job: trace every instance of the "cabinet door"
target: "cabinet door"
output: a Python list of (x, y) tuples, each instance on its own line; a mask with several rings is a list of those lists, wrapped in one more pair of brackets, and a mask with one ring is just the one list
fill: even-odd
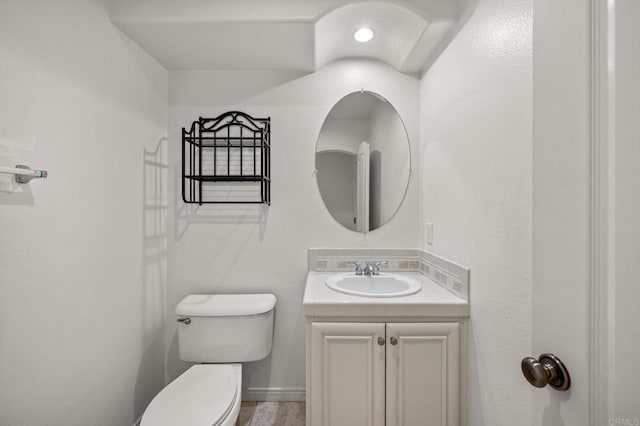
[(310, 348), (311, 382), (308, 388), (311, 392), (310, 420), (312, 426), (364, 426), (385, 425), (385, 346), (379, 344), (378, 339), (385, 339), (385, 325), (380, 323), (312, 323)]
[(460, 332), (458, 323), (388, 323), (386, 353), (387, 371), (386, 394), (386, 426), (459, 426), (460, 352)]

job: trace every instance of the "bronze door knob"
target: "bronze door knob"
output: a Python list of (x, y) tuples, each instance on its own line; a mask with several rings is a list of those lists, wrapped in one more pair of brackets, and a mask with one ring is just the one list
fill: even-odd
[(568, 390), (570, 386), (570, 377), (568, 371), (562, 361), (554, 355), (549, 353), (540, 354), (539, 359), (532, 357), (524, 358), (521, 363), (522, 371), (525, 377), (533, 386), (541, 388), (548, 385), (557, 390), (562, 391)]

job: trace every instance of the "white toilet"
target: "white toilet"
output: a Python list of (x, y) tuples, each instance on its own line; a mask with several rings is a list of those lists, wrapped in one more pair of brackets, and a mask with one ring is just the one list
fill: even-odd
[(152, 400), (142, 417), (141, 426), (235, 426), (240, 408), (241, 396), (242, 362), (256, 361), (264, 358), (271, 353), (276, 296), (269, 294), (244, 294), (240, 295), (188, 295), (175, 307), (178, 318), (179, 355), (182, 360), (197, 363), (168, 385)]

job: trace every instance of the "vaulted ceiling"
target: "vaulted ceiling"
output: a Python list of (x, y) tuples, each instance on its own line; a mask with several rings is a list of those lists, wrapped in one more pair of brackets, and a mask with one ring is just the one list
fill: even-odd
[[(407, 74), (420, 74), (446, 41), (460, 15), (459, 1), (453, 0), (356, 1), (344, 0), (113, 0), (111, 8), (111, 21), (169, 70), (287, 70), (312, 72), (332, 61), (344, 58), (366, 58), (380, 60)], [(363, 26), (374, 28), (375, 36), (369, 43), (358, 43), (353, 38), (354, 30)]]

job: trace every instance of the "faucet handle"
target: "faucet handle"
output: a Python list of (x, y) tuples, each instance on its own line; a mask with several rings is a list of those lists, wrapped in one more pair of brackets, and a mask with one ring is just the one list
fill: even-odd
[(380, 266), (388, 266), (388, 261), (376, 261), (373, 266), (373, 275), (379, 275), (380, 273)]
[(358, 275), (363, 275), (363, 267), (356, 261), (347, 261), (347, 265), (350, 265), (355, 266), (355, 274)]

